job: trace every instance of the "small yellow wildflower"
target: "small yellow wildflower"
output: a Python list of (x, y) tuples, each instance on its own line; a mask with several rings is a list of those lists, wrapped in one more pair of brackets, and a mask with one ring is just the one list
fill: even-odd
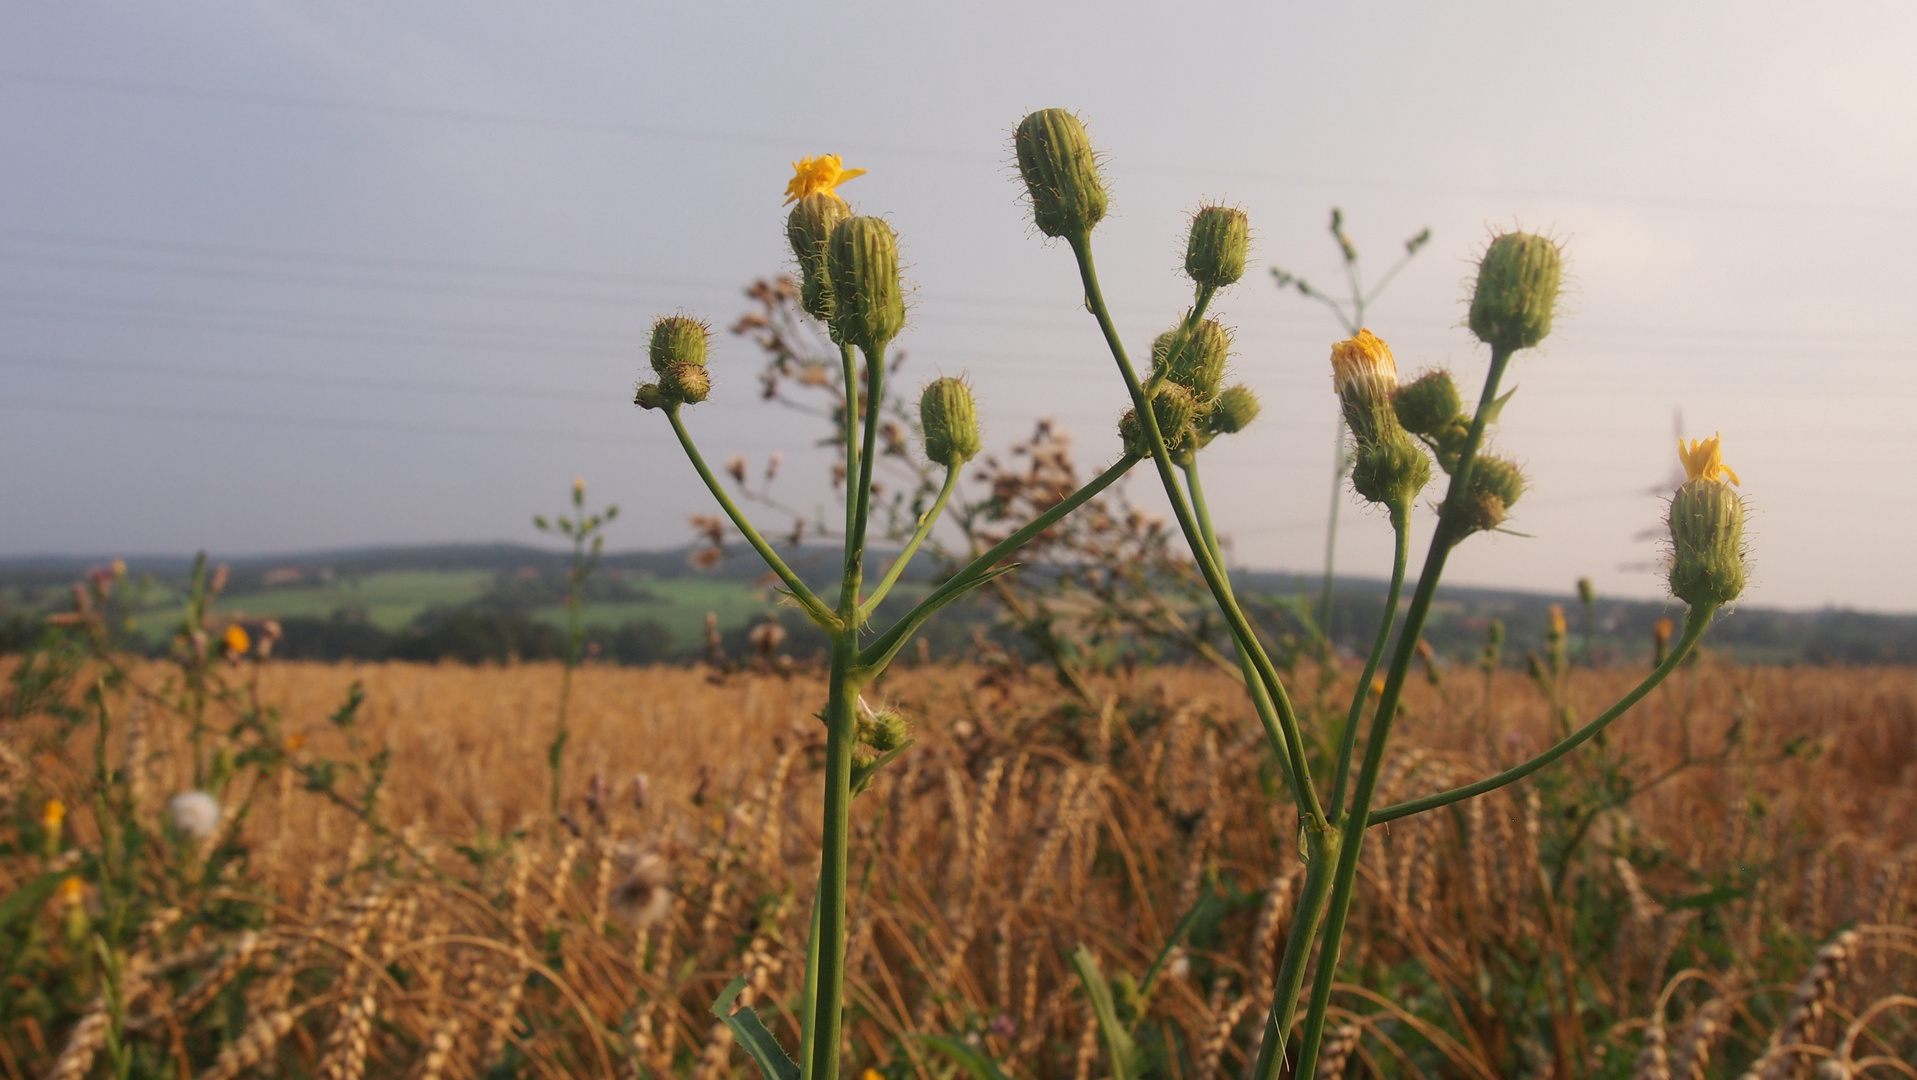
[(1562, 638), (1567, 632), (1567, 621), (1562, 606), (1557, 604), (1551, 604), (1548, 610), (1548, 631), (1551, 636)]
[(84, 890), (84, 884), (81, 878), (77, 876), (70, 876), (63, 880), (59, 888), (60, 898), (70, 906), (81, 902)]
[(1384, 398), (1397, 389), (1398, 373), (1391, 350), (1385, 342), (1367, 329), (1361, 329), (1355, 337), (1334, 344), (1331, 357), (1335, 389), (1343, 396), (1353, 389), (1361, 389), (1364, 398)]
[(1727, 478), (1731, 484), (1741, 486), (1741, 482), (1736, 472), (1723, 464), (1720, 445), (1721, 433), (1716, 433), (1711, 438), (1686, 441), (1681, 439), (1679, 443), (1680, 458), (1684, 465), (1689, 480), (1722, 480)]
[(245, 629), (236, 623), (229, 626), (224, 633), (222, 640), (228, 652), (234, 655), (243, 655), (250, 649), (251, 643), (250, 638)]
[(795, 175), (786, 188), (786, 205), (816, 193), (824, 193), (838, 198), (834, 189), (840, 184), (865, 174), (865, 169), (844, 169), (840, 155), (828, 154), (817, 157), (806, 157), (793, 164)]
[(299, 734), (295, 734), (288, 737), (285, 741), (285, 749), (290, 752), (299, 750), (306, 744), (306, 736)]
[(1371, 696), (1382, 698), (1386, 684), (1385, 677), (1381, 676), (1375, 676), (1369, 688)]
[(67, 815), (67, 808), (62, 800), (55, 798), (47, 801), (43, 809), (42, 823), (47, 832), (56, 832), (60, 830)]

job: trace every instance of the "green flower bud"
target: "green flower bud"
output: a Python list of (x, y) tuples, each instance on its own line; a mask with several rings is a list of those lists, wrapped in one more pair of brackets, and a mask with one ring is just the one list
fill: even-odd
[(1429, 460), (1402, 429), (1380, 433), (1376, 438), (1358, 440), (1353, 457), (1352, 480), (1354, 491), (1369, 501), (1394, 508), (1406, 508), (1429, 481), (1431, 473)]
[(694, 404), (705, 401), (710, 391), (710, 376), (704, 367), (686, 363), (674, 366), (662, 375), (659, 385), (661, 393), (678, 402)]
[(653, 325), (649, 349), (650, 362), (654, 371), (663, 376), (676, 365), (685, 364), (702, 367), (706, 364), (709, 330), (705, 323), (688, 315), (662, 316)]
[[(1178, 384), (1167, 382), (1157, 388), (1151, 399), (1153, 413), (1167, 450), (1176, 453), (1184, 448), (1192, 433), (1192, 424), (1198, 410), (1190, 391)], [(1135, 409), (1129, 409), (1120, 418), (1119, 433), (1126, 450), (1142, 458), (1151, 456), (1151, 449), (1143, 427), (1138, 420)]]
[(1519, 466), (1507, 459), (1493, 455), (1479, 454), (1474, 460), (1469, 488), (1463, 494), (1462, 504), (1452, 511), (1457, 541), (1473, 532), (1495, 529), (1507, 519), (1509, 510), (1527, 489), (1527, 482)]
[(955, 469), (981, 452), (981, 439), (973, 396), (961, 379), (943, 377), (927, 385), (920, 400), (920, 418), (926, 457), (933, 462)]
[(669, 402), (668, 396), (657, 383), (643, 383), (637, 386), (633, 403), (645, 409), (651, 410), (664, 408)]
[(1725, 480), (1701, 477), (1687, 481), (1673, 494), (1668, 519), (1671, 536), (1670, 588), (1673, 594), (1693, 607), (1729, 604), (1743, 592), (1747, 577), (1743, 536), (1744, 502)]
[(1413, 434), (1435, 436), (1448, 425), (1462, 417), (1462, 403), (1460, 395), (1450, 373), (1442, 369), (1435, 369), (1422, 374), (1414, 381), (1399, 388), (1393, 398), (1394, 409), (1402, 426)]
[(1509, 351), (1536, 346), (1549, 334), (1561, 280), (1561, 251), (1555, 242), (1540, 235), (1516, 232), (1495, 236), (1482, 258), (1468, 319), (1471, 330), (1488, 345)]
[(787, 238), (801, 271), (801, 308), (819, 320), (830, 320), (832, 312), (830, 278), (826, 268), (828, 243), (834, 227), (852, 214), (848, 205), (833, 194), (821, 192), (805, 196), (789, 213), (786, 229)]
[(1230, 353), (1231, 333), (1215, 320), (1205, 319), (1197, 325), (1188, 337), (1176, 330), (1160, 335), (1153, 345), (1154, 374), (1164, 370), (1167, 361), (1172, 365), (1165, 373), (1165, 378), (1187, 388), (1198, 402), (1207, 402), (1217, 396)]
[(859, 715), (856, 721), (856, 740), (858, 744), (868, 747), (880, 754), (899, 748), (909, 740), (911, 730), (909, 722), (899, 713), (889, 710), (880, 710), (868, 715)]
[(873, 356), (882, 356), (885, 346), (901, 331), (904, 321), (903, 285), (900, 277), (896, 234), (884, 220), (868, 216), (851, 216), (835, 225), (828, 242), (827, 265), (832, 291), (831, 323), (836, 340), (861, 348)]
[(1233, 284), (1243, 276), (1247, 259), (1249, 235), (1248, 217), (1242, 210), (1215, 205), (1202, 207), (1192, 218), (1185, 261), (1185, 272), (1199, 285), (1218, 289)]
[(1026, 116), (1017, 127), (1014, 142), (1019, 170), (1026, 185), (1037, 227), (1047, 236), (1071, 238), (1088, 236), (1105, 214), (1109, 199), (1099, 172), (1090, 140), (1082, 121), (1065, 109), (1044, 109)]
[(1258, 416), (1260, 407), (1257, 397), (1250, 388), (1241, 384), (1224, 389), (1213, 403), (1205, 419), (1206, 432), (1210, 434), (1234, 434), (1247, 428)]

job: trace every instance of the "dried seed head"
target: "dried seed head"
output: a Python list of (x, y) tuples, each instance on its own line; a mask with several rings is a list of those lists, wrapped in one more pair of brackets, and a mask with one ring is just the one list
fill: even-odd
[(1014, 142), (1018, 165), (1030, 198), (1035, 224), (1046, 236), (1083, 239), (1105, 214), (1110, 199), (1102, 181), (1087, 131), (1081, 121), (1069, 111), (1055, 108), (1037, 111), (1024, 118), (1017, 127)]
[(1227, 287), (1242, 278), (1247, 260), (1249, 237), (1248, 217), (1242, 210), (1220, 205), (1202, 206), (1192, 218), (1185, 260), (1185, 272), (1199, 285), (1214, 288)]
[(1494, 237), (1481, 260), (1468, 320), (1474, 334), (1495, 348), (1511, 351), (1537, 346), (1550, 332), (1561, 279), (1561, 251), (1554, 241), (1536, 234), (1513, 232)]

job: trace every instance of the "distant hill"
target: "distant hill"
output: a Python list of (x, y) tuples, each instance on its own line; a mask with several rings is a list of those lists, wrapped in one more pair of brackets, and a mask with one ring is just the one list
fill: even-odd
[[(222, 609), (253, 616), (328, 622), (327, 640), (363, 642), (420, 636), (458, 611), (502, 612), (550, 625), (562, 624), (566, 551), (520, 544), (450, 544), (356, 548), (228, 559), (229, 579)], [(693, 570), (687, 548), (607, 553), (588, 599), (588, 621), (608, 636), (640, 634), (658, 656), (693, 656), (703, 647), (706, 613), (717, 615), (721, 634), (740, 639), (748, 626), (771, 615), (783, 615), (802, 644), (806, 628), (790, 609), (779, 609), (764, 565), (740, 544), (715, 566)], [(1589, 651), (1600, 662), (1629, 662), (1648, 653), (1654, 623), (1683, 615), (1675, 602), (1598, 599), (1588, 619), (1573, 595), (1465, 587), (1442, 588), (1424, 636), (1440, 654), (1461, 661), (1476, 656), (1492, 619), (1505, 624), (1507, 661), (1521, 662), (1525, 652), (1541, 648), (1551, 604), (1565, 608), (1574, 656)], [(1843, 609), (1798, 611), (1742, 605), (1718, 620), (1707, 645), (1745, 661), (1778, 663), (1917, 663), (1917, 615), (1872, 614)], [(57, 556), (0, 558), (0, 625), (19, 627), (66, 602), (72, 582), (105, 560)], [(193, 560), (189, 555), (128, 557), (132, 576), (149, 582), (137, 614), (143, 636), (157, 642), (176, 618)], [(1381, 617), (1385, 583), (1377, 578), (1340, 578), (1332, 632), (1341, 648), (1355, 652)], [(1317, 576), (1273, 571), (1235, 571), (1241, 594), (1260, 598), (1275, 630), (1282, 599), (1316, 597)], [(933, 641), (938, 652), (962, 649), (993, 614), (983, 602), (953, 608)], [(838, 550), (811, 544), (790, 558), (800, 574), (821, 587), (837, 581)], [(896, 603), (903, 606), (934, 571), (930, 557), (916, 558)]]

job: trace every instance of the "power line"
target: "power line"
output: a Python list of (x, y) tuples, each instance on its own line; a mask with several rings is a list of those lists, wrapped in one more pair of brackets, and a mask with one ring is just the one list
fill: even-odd
[(436, 435), (510, 440), (602, 443), (634, 447), (672, 442), (654, 424), (631, 435), (549, 429), (516, 429), (485, 425), (458, 425), (391, 422), (295, 414), (245, 413), (174, 407), (120, 405), (25, 398), (0, 398), (0, 409), (219, 422), (302, 426), (332, 430)]

